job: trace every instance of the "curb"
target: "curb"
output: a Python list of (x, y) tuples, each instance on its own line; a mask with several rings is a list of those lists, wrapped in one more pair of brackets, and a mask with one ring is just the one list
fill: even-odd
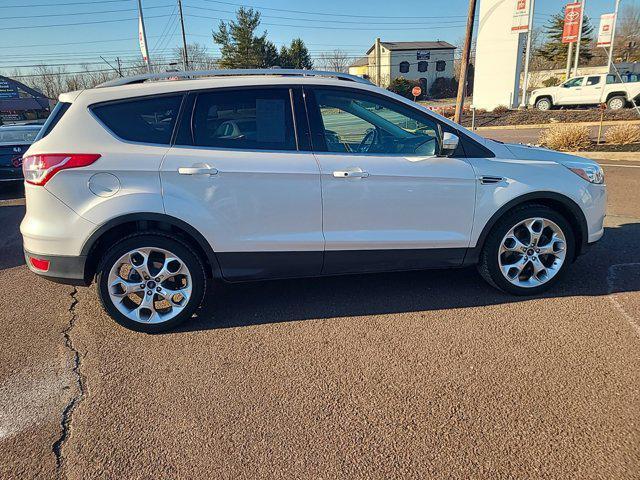
[[(571, 123), (557, 122), (542, 124), (522, 124), (516, 125), (492, 126), (476, 127), (475, 131), (488, 130), (499, 130), (504, 129), (509, 130), (532, 129), (548, 128), (552, 126), (560, 124), (565, 125), (590, 126), (599, 126), (600, 122), (596, 121), (594, 122), (579, 122)], [(609, 126), (623, 124), (640, 124), (640, 120), (611, 120), (609, 121), (604, 121), (602, 126)], [(471, 127), (464, 127), (467, 128)]]
[(640, 162), (640, 152), (610, 152), (604, 151), (600, 152), (582, 151), (578, 151), (574, 152), (565, 152), (571, 155), (575, 155), (590, 159), (601, 160), (624, 161), (631, 161)]

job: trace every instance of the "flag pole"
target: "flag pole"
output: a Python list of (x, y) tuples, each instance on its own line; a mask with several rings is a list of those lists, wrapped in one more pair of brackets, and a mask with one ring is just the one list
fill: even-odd
[(582, 35), (583, 22), (586, 5), (586, 0), (582, 0), (581, 4), (582, 3), (579, 23), (578, 32), (575, 55), (574, 64), (574, 75), (577, 76), (578, 72), (579, 57), (580, 51), (580, 47)]
[(534, 12), (535, 0), (530, 0), (529, 11), (528, 27), (527, 36), (528, 34), (525, 53), (524, 76), (522, 90), (522, 97), (520, 107), (525, 108), (527, 104), (527, 90), (528, 86), (529, 66), (531, 51), (532, 38), (533, 28)]
[(152, 73), (151, 64), (148, 52), (147, 40), (144, 22), (141, 0), (138, 0), (139, 22), (139, 40), (141, 51), (143, 58), (147, 66), (148, 73)]
[(607, 74), (611, 71), (612, 62), (613, 58), (613, 52), (615, 36), (617, 20), (620, 0), (616, 0), (615, 5), (614, 15), (614, 19), (612, 28), (610, 48), (609, 49), (608, 62), (607, 66), (608, 66)]

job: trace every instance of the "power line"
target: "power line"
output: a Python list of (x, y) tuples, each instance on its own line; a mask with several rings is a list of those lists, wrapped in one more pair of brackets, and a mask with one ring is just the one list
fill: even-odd
[[(329, 30), (347, 30), (354, 31), (352, 30), (371, 31), (390, 31), (423, 30), (427, 26), (417, 27), (380, 28), (372, 27), (373, 28), (342, 27), (335, 27), (315, 25), (300, 25), (272, 23), (261, 23), (261, 25), (272, 26), (280, 26), (298, 28), (309, 28)], [(229, 21), (234, 19), (216, 17), (212, 17), (201, 15), (189, 14), (186, 16), (197, 18), (203, 18), (211, 20), (216, 20)], [(438, 25), (427, 27), (431, 29), (454, 28), (465, 26), (463, 22), (462, 24), (444, 26)]]
[[(289, 17), (269, 15), (265, 15), (261, 14), (261, 18), (270, 18), (290, 20), (312, 22), (316, 22), (350, 24), (361, 24), (363, 21), (350, 21), (330, 19), (325, 20), (317, 19), (311, 19), (296, 17)], [(405, 22), (367, 22), (368, 24), (373, 25), (377, 24), (384, 25), (424, 25), (424, 22)], [(193, 9), (204, 10), (230, 14), (234, 14), (237, 12), (232, 11), (187, 5), (188, 8)], [(422, 17), (420, 18), (441, 19), (453, 18), (450, 16), (435, 16), (433, 17)], [(458, 22), (461, 20), (453, 20), (444, 23), (448, 23)], [(441, 21), (437, 23), (443, 23)]]
[(69, 2), (68, 3), (44, 4), (31, 4), (9, 5), (0, 5), (0, 8), (21, 8), (44, 7), (53, 7), (75, 5), (90, 5), (94, 4), (115, 3), (123, 3), (125, 2), (130, 3), (130, 0), (99, 0), (97, 1)]
[[(337, 17), (368, 18), (380, 18), (381, 15), (369, 15), (347, 14), (341, 14), (321, 12), (314, 12), (285, 9), (281, 9), (269, 7), (261, 7), (243, 4), (214, 0), (202, 0), (211, 3), (222, 4), (240, 7), (250, 8), (258, 10), (267, 10), (310, 15), (328, 16)], [(444, 18), (442, 17), (416, 16), (415, 15), (407, 16), (393, 16), (385, 15), (385, 18), (405, 19), (436, 18)], [(451, 15), (446, 18), (466, 18), (466, 15)]]
[[(19, 30), (24, 29), (43, 28), (47, 28), (69, 26), (74, 26), (96, 24), (112, 23), (125, 21), (138, 20), (138, 17), (131, 18), (109, 20), (105, 20), (85, 22), (68, 23), (60, 24), (37, 25), (29, 26), (3, 27), (0, 30)], [(169, 16), (168, 14), (166, 15), (159, 15), (147, 17), (148, 18), (165, 18)], [(73, 45), (77, 44), (77, 42), (71, 44)]]
[[(3, 17), (3, 20), (10, 19), (19, 19), (42, 18), (66, 16), (83, 15), (95, 15), (113, 13), (121, 12), (138, 11), (134, 8), (132, 9), (122, 9), (101, 11), (81, 12), (71, 12), (67, 13), (53, 14), (33, 15), (23, 16)], [(146, 9), (167, 8), (173, 5), (169, 4), (167, 5), (144, 7)]]

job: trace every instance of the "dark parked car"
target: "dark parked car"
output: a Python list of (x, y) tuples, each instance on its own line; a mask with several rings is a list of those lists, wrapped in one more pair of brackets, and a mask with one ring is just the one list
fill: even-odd
[(14, 126), (0, 126), (0, 182), (14, 182), (23, 180), (22, 165), (22, 158), (24, 153), (34, 141), (43, 125), (19, 125)]

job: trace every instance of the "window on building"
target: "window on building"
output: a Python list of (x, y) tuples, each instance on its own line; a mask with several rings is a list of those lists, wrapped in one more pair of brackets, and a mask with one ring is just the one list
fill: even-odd
[(410, 65), (409, 62), (405, 61), (399, 63), (399, 71), (402, 73), (408, 73), (410, 69)]
[(169, 144), (183, 95), (172, 95), (150, 98), (139, 98), (100, 105), (92, 108), (93, 113), (116, 135), (124, 140), (157, 144)]
[(428, 68), (428, 62), (426, 61), (419, 61), (418, 64), (418, 71), (421, 72), (426, 72)]
[(586, 86), (597, 85), (600, 81), (600, 76), (591, 76), (587, 78)]
[(296, 148), (289, 92), (287, 88), (274, 88), (270, 89), (250, 89), (231, 91), (222, 91), (198, 94), (193, 117), (193, 139), (195, 145), (209, 147), (274, 150), (295, 150)]
[(445, 71), (446, 63), (446, 62), (442, 60), (438, 60), (436, 63), (436, 71), (440, 72)]

